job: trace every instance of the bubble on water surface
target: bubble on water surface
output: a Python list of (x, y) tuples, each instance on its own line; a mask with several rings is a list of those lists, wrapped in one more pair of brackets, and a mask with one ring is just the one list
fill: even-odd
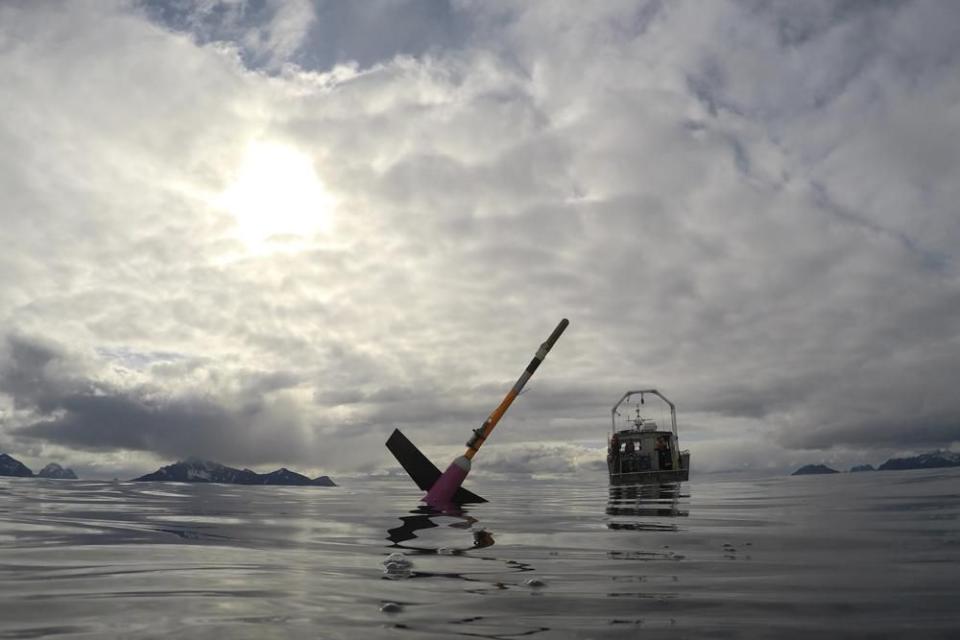
[(384, 573), (384, 577), (390, 579), (401, 579), (411, 577), (413, 563), (403, 554), (395, 552), (391, 554), (383, 561)]

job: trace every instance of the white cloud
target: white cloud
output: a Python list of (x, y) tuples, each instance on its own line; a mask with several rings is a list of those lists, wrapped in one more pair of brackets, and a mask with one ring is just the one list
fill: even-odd
[[(609, 404), (626, 388), (645, 383), (664, 388), (681, 408), (681, 436), (704, 468), (785, 465), (814, 454), (876, 460), (879, 453), (945, 445), (960, 439), (960, 407), (948, 383), (960, 348), (956, 197), (957, 10), (940, 2), (842, 9), (835, 3), (605, 3), (599, 6), (457, 4), (427, 13), (401, 2), (368, 9), (309, 3), (152, 3), (6, 3), (0, 9), (0, 189), (5, 195), (0, 210), (0, 324), (16, 339), (55, 345), (77, 388), (50, 387), (55, 402), (76, 401), (70, 419), (34, 408), (0, 413), (0, 444), (14, 452), (61, 446), (119, 450), (111, 455), (175, 455), (140, 432), (115, 436), (84, 424), (110, 402), (134, 410), (151, 397), (173, 413), (199, 407), (218, 418), (195, 440), (215, 455), (218, 438), (230, 440), (228, 463), (310, 461), (324, 471), (371, 469), (392, 463), (381, 444), (394, 425), (444, 455), (490, 412), (559, 317), (571, 317), (569, 330), (495, 436), (512, 453), (491, 451), (477, 467), (594, 469), (581, 459), (603, 445)], [(328, 229), (314, 229), (282, 252), (251, 252), (238, 239), (239, 222), (211, 202), (229, 186), (254, 140), (294, 150), (336, 202)], [(24, 437), (26, 425), (59, 420), (58, 426), (40, 440)], [(721, 445), (738, 428), (751, 435), (749, 444)], [(18, 386), (4, 402), (30, 400)], [(77, 467), (105, 454), (78, 454)]]

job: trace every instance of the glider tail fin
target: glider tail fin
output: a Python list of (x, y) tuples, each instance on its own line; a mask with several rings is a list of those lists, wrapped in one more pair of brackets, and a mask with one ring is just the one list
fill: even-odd
[[(386, 446), (421, 490), (428, 491), (441, 476), (441, 471), (405, 436), (396, 428), (387, 441)], [(454, 494), (453, 501), (458, 504), (487, 502), (487, 500), (461, 487)]]

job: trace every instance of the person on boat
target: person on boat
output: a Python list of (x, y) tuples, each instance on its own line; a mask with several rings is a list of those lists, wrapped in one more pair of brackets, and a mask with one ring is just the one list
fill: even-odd
[(655, 448), (658, 455), (658, 466), (660, 470), (672, 469), (672, 458), (670, 454), (669, 446), (664, 437), (658, 436), (656, 440)]

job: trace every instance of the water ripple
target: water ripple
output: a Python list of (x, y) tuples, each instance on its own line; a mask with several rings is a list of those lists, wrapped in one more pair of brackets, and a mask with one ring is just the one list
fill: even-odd
[(745, 481), (716, 481), (649, 487), (607, 487), (603, 477), (586, 483), (534, 482), (521, 486), (488, 482), (476, 488), (492, 502), (443, 515), (418, 506), (419, 493), (405, 481), (372, 481), (330, 490), (147, 483), (69, 482), (0, 479), (0, 638), (126, 638), (201, 634), (245, 638), (547, 637), (555, 638), (680, 637), (899, 637), (904, 629), (928, 638), (951, 637), (960, 624), (955, 609), (960, 539), (959, 471), (942, 470)]

